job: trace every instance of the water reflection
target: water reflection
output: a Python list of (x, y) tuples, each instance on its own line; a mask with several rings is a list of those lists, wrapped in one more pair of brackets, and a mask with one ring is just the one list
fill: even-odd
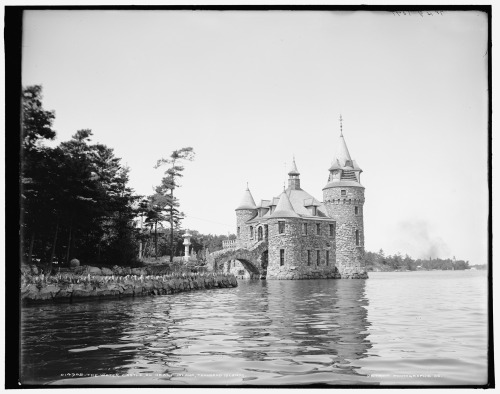
[(22, 373), (24, 382), (60, 381), (79, 384), (268, 384), (273, 385), (311, 383), (341, 384), (364, 383), (364, 375), (351, 362), (364, 358), (372, 345), (368, 339), (367, 302), (365, 294), (365, 281), (310, 280), (306, 281), (243, 281), (238, 288), (189, 293), (167, 296), (67, 305), (54, 305), (41, 308), (30, 307), (23, 310), (23, 325)]

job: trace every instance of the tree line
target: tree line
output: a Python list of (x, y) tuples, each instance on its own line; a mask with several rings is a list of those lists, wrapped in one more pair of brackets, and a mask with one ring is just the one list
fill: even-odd
[(400, 253), (392, 255), (385, 255), (384, 251), (380, 248), (379, 252), (365, 252), (365, 263), (368, 271), (398, 271), (435, 270), (464, 270), (470, 268), (468, 261), (452, 259), (442, 259), (429, 257), (429, 259), (412, 259), (409, 255), (402, 256)]

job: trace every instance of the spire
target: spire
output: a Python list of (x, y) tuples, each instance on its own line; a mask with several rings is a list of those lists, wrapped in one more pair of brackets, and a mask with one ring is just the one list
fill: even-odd
[(287, 218), (294, 217), (299, 217), (299, 215), (295, 212), (289, 199), (285, 191), (280, 195), (280, 197), (279, 201), (274, 211), (271, 215), (271, 217)]
[(254, 200), (250, 191), (248, 187), (248, 181), (247, 183), (247, 188), (239, 205), (236, 209), (237, 210), (250, 209), (255, 209), (257, 208)]
[(342, 115), (341, 114), (339, 119), (340, 123), (340, 139), (337, 153), (336, 160), (334, 160), (334, 162), (337, 160), (340, 166), (343, 167), (352, 167), (352, 160), (350, 155), (344, 138), (343, 133)]
[(342, 167), (348, 166), (352, 166), (352, 160), (350, 155), (344, 138), (341, 134), (337, 153), (337, 159), (339, 163)]
[(295, 158), (293, 155), (293, 159), (291, 168), (289, 172), (288, 171), (288, 175), (300, 175), (300, 174), (297, 169), (297, 167), (295, 162)]

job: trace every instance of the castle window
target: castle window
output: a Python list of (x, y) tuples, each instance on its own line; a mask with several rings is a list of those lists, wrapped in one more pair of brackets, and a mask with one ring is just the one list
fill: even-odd
[(329, 263), (329, 252), (327, 249), (326, 254), (326, 264), (328, 267)]
[(250, 237), (252, 240), (254, 235), (253, 232), (253, 226), (250, 226)]
[(285, 261), (285, 255), (284, 257), (285, 251), (284, 249), (280, 249), (280, 266), (283, 266)]
[(359, 230), (356, 230), (355, 232), (356, 246), (359, 246)]
[(303, 223), (303, 234), (306, 235), (307, 235), (307, 231), (308, 231), (307, 227), (307, 223)]
[(237, 236), (239, 239), (240, 235), (240, 227), (237, 227)]
[(315, 216), (317, 215), (317, 208), (318, 207), (314, 206), (312, 208), (312, 215)]
[(341, 196), (346, 196), (346, 190), (341, 190)]
[(320, 264), (320, 250), (317, 250), (316, 257), (316, 261), (318, 267)]
[(311, 251), (309, 250), (307, 250), (307, 264), (308, 266), (311, 265)]
[(329, 235), (330, 237), (334, 237), (335, 235), (335, 223), (331, 224), (329, 224)]
[(317, 235), (320, 235), (321, 233), (321, 226), (318, 222), (316, 225), (316, 231)]
[(355, 215), (358, 215), (359, 211), (357, 206), (355, 206)]
[(285, 231), (285, 222), (283, 221), (278, 221), (278, 232), (279, 234), (283, 234)]
[(264, 234), (266, 241), (268, 238), (268, 225), (264, 225)]
[(259, 227), (258, 228), (258, 239), (260, 242), (263, 238), (263, 231), (261, 226)]

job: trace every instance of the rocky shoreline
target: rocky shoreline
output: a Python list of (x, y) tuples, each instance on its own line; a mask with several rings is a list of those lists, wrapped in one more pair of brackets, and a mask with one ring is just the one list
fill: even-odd
[(21, 276), (21, 299), (23, 304), (27, 304), (43, 302), (71, 302), (81, 300), (87, 300), (132, 297), (154, 295), (165, 295), (194, 290), (237, 287), (238, 283), (234, 275), (219, 273), (178, 273), (158, 275), (133, 274), (119, 275), (112, 274), (108, 275), (98, 274), (91, 273), (92, 269), (86, 269), (87, 273), (59, 273), (54, 275), (36, 274), (32, 272), (23, 272)]

